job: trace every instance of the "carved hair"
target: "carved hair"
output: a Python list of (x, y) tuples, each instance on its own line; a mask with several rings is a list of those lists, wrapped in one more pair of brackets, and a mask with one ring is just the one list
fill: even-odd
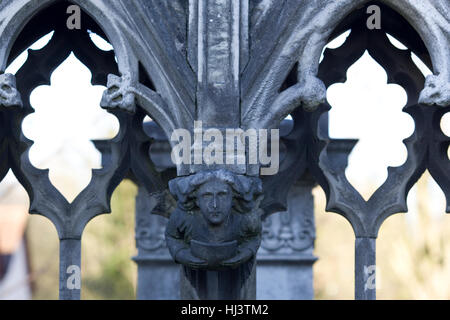
[(187, 211), (198, 209), (196, 204), (197, 192), (201, 185), (215, 179), (217, 179), (229, 185), (232, 191), (234, 200), (233, 203), (233, 208), (238, 212), (243, 213), (251, 211), (254, 207), (255, 203), (260, 197), (262, 193), (262, 185), (260, 179), (256, 177), (250, 177), (236, 174), (224, 169), (219, 169), (219, 170), (199, 172), (191, 176), (175, 178), (169, 182), (169, 189), (182, 208)]

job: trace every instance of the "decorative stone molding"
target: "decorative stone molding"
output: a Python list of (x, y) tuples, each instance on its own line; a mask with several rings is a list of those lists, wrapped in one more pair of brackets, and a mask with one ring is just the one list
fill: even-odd
[(100, 104), (102, 108), (109, 109), (113, 109), (117, 108), (131, 113), (135, 113), (135, 99), (134, 95), (130, 90), (132, 85), (131, 82), (131, 77), (127, 75), (120, 77), (110, 74), (108, 76), (107, 89), (104, 93), (101, 100)]
[(10, 74), (0, 74), (0, 107), (9, 108), (17, 108), (15, 107), (22, 108), (23, 105), (20, 94), (17, 90), (16, 85), (16, 81), (14, 75)]

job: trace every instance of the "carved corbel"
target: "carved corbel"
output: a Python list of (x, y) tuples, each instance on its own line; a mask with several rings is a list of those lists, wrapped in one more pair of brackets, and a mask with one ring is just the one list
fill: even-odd
[(213, 171), (203, 171), (191, 176), (177, 178), (169, 182), (170, 190), (177, 200), (178, 204), (177, 209), (171, 214), (166, 231), (166, 239), (169, 250), (175, 261), (191, 268), (199, 268), (214, 269), (230, 267), (234, 268), (254, 258), (259, 247), (261, 239), (261, 217), (258, 208), (262, 191), (260, 178), (238, 175), (224, 169)]
[(442, 75), (430, 75), (426, 77), (425, 86), (421, 93), (420, 92), (419, 103), (429, 105), (437, 105), (443, 107), (450, 106), (450, 82)]
[(136, 108), (135, 103), (135, 96), (133, 92), (131, 76), (129, 75), (124, 75), (120, 77), (109, 73), (107, 83), (107, 89), (103, 94), (102, 99), (100, 104), (102, 108), (107, 109), (119, 109), (130, 113), (134, 113)]
[(9, 108), (22, 108), (23, 104), (22, 103), (21, 96), (19, 92), (16, 87), (16, 80), (14, 75), (8, 73), (6, 74), (0, 74), (0, 107)]

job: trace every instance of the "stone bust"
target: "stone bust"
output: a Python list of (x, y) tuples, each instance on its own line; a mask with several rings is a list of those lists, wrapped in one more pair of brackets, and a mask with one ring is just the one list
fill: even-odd
[(177, 207), (171, 215), (166, 230), (166, 239), (169, 250), (175, 261), (188, 267), (195, 268), (217, 269), (229, 267), (236, 267), (250, 260), (255, 256), (261, 241), (261, 223), (258, 205), (261, 199), (262, 186), (259, 178), (239, 175), (223, 169), (211, 171), (204, 171), (190, 176), (173, 179), (169, 183), (170, 190), (177, 200)]

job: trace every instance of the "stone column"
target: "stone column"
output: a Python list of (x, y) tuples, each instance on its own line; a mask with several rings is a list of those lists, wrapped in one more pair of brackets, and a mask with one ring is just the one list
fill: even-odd
[(257, 275), (256, 279), (257, 289), (257, 299), (314, 299), (313, 282), (313, 264), (317, 259), (313, 254), (315, 235), (314, 210), (314, 203), (312, 194), (313, 182), (301, 180), (296, 182), (291, 188), (288, 194), (288, 211), (276, 213), (266, 218), (263, 222), (262, 242), (257, 257)]
[(138, 264), (137, 299), (142, 300), (165, 300), (180, 299), (180, 266), (173, 261), (167, 248), (164, 234), (166, 227), (167, 219), (161, 216), (151, 214), (153, 197), (147, 193), (144, 188), (140, 187), (136, 200), (136, 246), (138, 250), (138, 255), (132, 258)]

